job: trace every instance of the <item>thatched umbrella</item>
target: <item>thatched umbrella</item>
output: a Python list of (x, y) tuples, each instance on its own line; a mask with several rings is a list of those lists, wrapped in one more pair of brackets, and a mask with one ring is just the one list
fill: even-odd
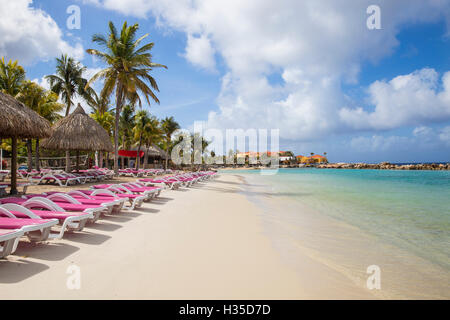
[(42, 142), (42, 147), (49, 149), (77, 151), (77, 160), (76, 169), (79, 170), (79, 151), (112, 151), (113, 147), (109, 135), (105, 129), (93, 119), (85, 113), (85, 112), (79, 103), (77, 107), (73, 113), (55, 123), (51, 137)]
[(17, 170), (17, 138), (45, 138), (51, 135), (51, 126), (49, 122), (34, 111), (29, 108), (9, 95), (0, 92), (0, 138), (11, 138), (12, 144), (11, 175), (11, 194), (17, 194), (17, 178), (16, 174)]

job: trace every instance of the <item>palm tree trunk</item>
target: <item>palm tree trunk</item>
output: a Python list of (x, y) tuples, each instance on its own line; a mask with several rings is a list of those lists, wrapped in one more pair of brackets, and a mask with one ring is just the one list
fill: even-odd
[[(121, 157), (121, 169), (124, 169), (125, 167), (125, 157)], [(123, 136), (122, 145), (122, 150), (125, 150), (125, 140), (126, 136), (124, 132)]]
[(140, 152), (142, 139), (142, 135), (140, 135), (138, 148), (137, 152), (136, 161), (136, 166), (137, 170), (139, 170), (140, 164)]
[(17, 191), (17, 141), (15, 137), (11, 139), (12, 152), (11, 163), (11, 187), (10, 194), (15, 196), (18, 192)]
[(27, 171), (30, 172), (31, 172), (33, 166), (32, 161), (32, 141), (31, 139), (27, 139), (26, 143), (27, 145)]
[[(65, 155), (66, 161), (65, 171), (68, 173), (69, 173), (71, 168), (70, 159), (70, 151), (66, 151)], [(69, 115), (70, 111), (71, 103), (70, 99), (68, 99), (67, 104), (65, 115), (66, 118)], [(66, 92), (66, 96), (68, 97), (72, 97), (73, 96), (69, 93), (71, 92)]]
[(170, 147), (170, 144), (171, 138), (169, 134), (167, 137), (167, 144), (165, 160), (165, 170), (167, 170), (168, 166), (169, 151)]
[(39, 141), (40, 143), (39, 139), (40, 138), (36, 139), (35, 146), (35, 152), (36, 152), (35, 156), (36, 170), (39, 171), (40, 171), (40, 158)]
[(145, 148), (144, 163), (144, 169), (149, 168), (149, 157), (148, 155), (149, 147), (146, 143)]
[(119, 133), (119, 122), (122, 105), (122, 87), (120, 83), (117, 85), (116, 92), (116, 111), (115, 118), (114, 139), (114, 171), (117, 176), (118, 174), (118, 145), (119, 141), (118, 137)]

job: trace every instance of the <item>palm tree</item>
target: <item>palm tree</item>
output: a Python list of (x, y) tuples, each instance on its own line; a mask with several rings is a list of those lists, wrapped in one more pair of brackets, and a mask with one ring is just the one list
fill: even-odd
[(93, 90), (92, 95), (90, 100), (88, 103), (91, 107), (93, 109), (94, 113), (99, 113), (97, 114), (102, 115), (105, 113), (109, 111), (109, 106), (110, 104), (109, 97), (104, 97), (100, 95), (99, 95), (94, 91)]
[[(13, 62), (10, 60), (6, 65), (4, 57), (0, 61), (0, 91), (4, 93), (8, 94), (12, 96), (16, 96), (20, 89), (23, 82), (25, 78), (25, 70), (19, 65), (17, 61)], [(11, 139), (11, 145), (12, 149), (16, 150), (17, 146), (17, 139)], [(0, 141), (1, 144), (1, 138)]]
[[(64, 105), (58, 103), (58, 96), (53, 92), (45, 90), (44, 88), (29, 80), (24, 82), (20, 91), (16, 96), (17, 99), (33, 110), (51, 122), (55, 121), (60, 116), (56, 113), (63, 109)], [(32, 139), (27, 139), (27, 159), (28, 171), (32, 171)], [(39, 170), (39, 139), (36, 139), (36, 169)]]
[(145, 110), (141, 110), (136, 113), (135, 118), (135, 125), (133, 129), (134, 137), (138, 142), (138, 146), (136, 160), (136, 168), (139, 169), (140, 161), (140, 154), (142, 142), (142, 137), (144, 133), (145, 127), (149, 124), (150, 120), (148, 112)]
[[(152, 90), (159, 91), (156, 81), (149, 73), (156, 67), (162, 67), (167, 68), (166, 66), (152, 62), (152, 58), (150, 51), (153, 47), (155, 43), (149, 43), (139, 47), (140, 43), (148, 36), (148, 33), (136, 40), (136, 33), (139, 27), (138, 23), (130, 26), (125, 22), (119, 35), (114, 25), (110, 20), (109, 25), (109, 34), (106, 36), (97, 34), (92, 37), (92, 41), (106, 49), (105, 52), (93, 49), (88, 49), (87, 53), (94, 55), (108, 65), (108, 67), (100, 71), (90, 79), (88, 85), (99, 79), (104, 79), (104, 86), (101, 93), (102, 97), (109, 97), (115, 90), (116, 102), (116, 112), (114, 136), (114, 146), (115, 150), (114, 167), (115, 172), (118, 173), (118, 166), (119, 120), (122, 107), (127, 100), (131, 102), (137, 102), (142, 105), (138, 93), (142, 93), (150, 105), (150, 98), (157, 103), (160, 102)], [(150, 87), (146, 83), (148, 80)]]
[[(87, 80), (83, 76), (83, 72), (87, 69), (72, 58), (62, 54), (61, 58), (56, 58), (56, 74), (47, 76), (45, 77), (49, 82), (51, 90), (57, 94), (60, 95), (66, 106), (65, 114), (66, 118), (69, 115), (71, 107), (74, 104), (73, 99), (75, 95), (79, 95), (87, 101), (91, 101), (94, 90), (87, 85)], [(70, 172), (70, 152), (66, 150), (66, 171)]]
[(8, 94), (14, 97), (20, 92), (21, 86), (25, 79), (25, 71), (22, 66), (18, 65), (18, 61), (17, 60), (13, 62), (11, 60), (6, 64), (3, 56), (0, 61), (0, 91)]
[[(122, 136), (122, 150), (125, 150), (128, 145), (130, 144), (131, 132), (134, 126), (134, 109), (132, 105), (127, 104), (123, 108), (119, 121), (119, 131), (121, 132)], [(122, 169), (124, 168), (124, 158), (123, 156), (121, 163)]]
[(166, 117), (166, 118), (162, 120), (162, 122), (161, 126), (166, 138), (166, 150), (165, 169), (167, 169), (168, 165), (168, 155), (170, 151), (170, 144), (172, 135), (180, 128), (179, 124), (175, 121), (173, 117)]
[[(102, 113), (101, 109), (98, 109), (93, 112), (90, 116), (105, 129), (108, 133), (110, 137), (111, 137), (114, 125), (114, 115), (110, 112), (109, 111), (105, 111)], [(99, 166), (103, 168), (103, 152), (99, 152)]]
[[(147, 126), (145, 126), (143, 134), (143, 141), (145, 145), (147, 151), (154, 144), (159, 143), (161, 142), (163, 138), (162, 133), (163, 135), (163, 132), (160, 126), (160, 123), (157, 118), (152, 116), (151, 118), (150, 116)], [(149, 164), (148, 161), (148, 154), (146, 154), (147, 164)]]

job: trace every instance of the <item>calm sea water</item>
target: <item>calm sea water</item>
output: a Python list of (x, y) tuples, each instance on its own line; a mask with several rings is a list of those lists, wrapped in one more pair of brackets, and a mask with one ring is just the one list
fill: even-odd
[[(347, 224), (372, 237), (372, 242), (368, 241), (368, 246), (375, 241), (379, 244), (385, 244), (398, 249), (404, 254), (425, 261), (428, 266), (436, 267), (439, 273), (446, 273), (443, 279), (447, 280), (450, 273), (450, 171), (416, 171), (317, 169), (305, 168), (303, 169), (280, 169), (276, 175), (262, 176), (258, 170), (233, 171), (233, 174), (243, 175), (252, 186), (260, 186), (259, 192), (253, 193), (253, 199), (264, 194), (272, 198), (283, 199), (292, 204), (297, 202), (307, 206), (317, 213)], [(294, 209), (288, 219), (295, 222), (292, 217), (302, 214)], [(446, 292), (445, 287), (440, 292), (443, 296), (450, 295), (450, 288)], [(380, 256), (389, 249), (379, 245)], [(440, 274), (434, 274), (437, 281), (439, 281)], [(277, 209), (271, 208), (272, 212), (276, 213)], [(450, 283), (446, 283), (448, 289)], [(406, 255), (403, 260), (407, 260)]]

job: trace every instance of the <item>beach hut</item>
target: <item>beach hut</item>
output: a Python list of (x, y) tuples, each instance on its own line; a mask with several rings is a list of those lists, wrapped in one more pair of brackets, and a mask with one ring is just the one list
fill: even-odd
[(108, 132), (86, 113), (79, 103), (74, 112), (68, 116), (59, 120), (54, 126), (52, 135), (47, 139), (42, 142), (42, 147), (47, 149), (76, 151), (77, 157), (76, 166), (76, 170), (79, 171), (79, 151), (104, 151), (109, 152), (113, 150), (113, 146), (110, 139)]
[[(145, 146), (141, 146), (140, 155), (139, 157), (142, 165), (146, 168), (153, 166), (157, 163), (161, 163), (166, 157), (166, 152), (160, 148), (156, 144), (152, 144), (150, 147)], [(131, 158), (137, 158), (137, 151), (138, 147), (134, 146), (128, 150), (118, 150), (119, 156)]]
[(0, 92), (0, 138), (11, 138), (12, 151), (11, 164), (11, 194), (17, 194), (17, 138), (45, 138), (50, 136), (51, 132), (51, 125), (49, 122), (34, 111), (29, 108), (9, 95)]

